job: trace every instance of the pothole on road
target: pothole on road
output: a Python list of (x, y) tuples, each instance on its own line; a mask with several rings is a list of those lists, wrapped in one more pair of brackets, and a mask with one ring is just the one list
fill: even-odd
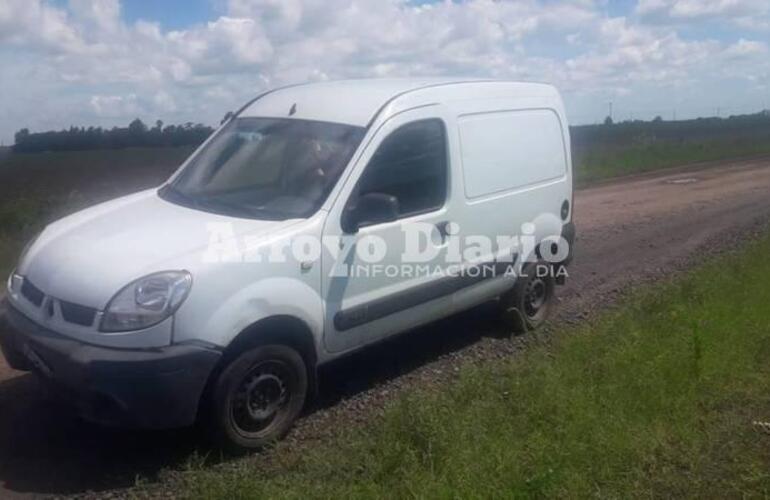
[(690, 184), (694, 183), (699, 182), (698, 178), (691, 177), (689, 178), (683, 178), (664, 181), (666, 182), (664, 183), (677, 185)]

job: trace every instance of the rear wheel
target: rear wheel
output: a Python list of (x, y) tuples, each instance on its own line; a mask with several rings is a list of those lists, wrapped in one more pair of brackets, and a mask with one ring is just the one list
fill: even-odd
[(300, 354), (290, 347), (281, 345), (264, 345), (245, 351), (232, 361), (220, 374), (213, 389), (212, 426), (218, 443), (224, 447), (234, 451), (260, 448), (281, 438), (287, 433), (303, 408), (308, 392), (308, 380), (306, 366)]
[(535, 330), (540, 327), (547, 321), (553, 306), (555, 287), (555, 280), (549, 264), (542, 261), (525, 266), (517, 279), (513, 289), (500, 298), (500, 306), (503, 319), (516, 333)]

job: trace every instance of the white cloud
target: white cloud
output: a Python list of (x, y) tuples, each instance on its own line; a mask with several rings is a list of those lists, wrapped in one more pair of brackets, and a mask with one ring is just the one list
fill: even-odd
[(723, 22), (727, 22), (746, 27), (761, 29), (766, 26), (770, 15), (770, 2), (766, 0), (639, 0), (635, 12), (643, 18), (668, 22), (694, 22), (702, 20), (717, 20)]
[(58, 51), (67, 51), (74, 52), (83, 49), (83, 42), (77, 32), (70, 24), (66, 12), (35, 0), (4, 0), (0, 5), (0, 43), (11, 43), (15, 45), (23, 45), (28, 44), (35, 47)]
[[(628, 16), (606, 16), (604, 0), (504, 1), (487, 0), (447, 1), (422, 5), (404, 0), (226, 0), (223, 15), (208, 22), (167, 32), (157, 23), (143, 20), (129, 25), (122, 20), (119, 0), (71, 0), (62, 8), (40, 0), (3, 0), (0, 4), (0, 86), (7, 90), (0, 118), (0, 137), (10, 137), (14, 128), (33, 127), (101, 124), (103, 120), (126, 123), (138, 115), (148, 120), (217, 122), (227, 109), (233, 109), (265, 87), (299, 81), (351, 77), (429, 75), (465, 75), (553, 81), (567, 92), (568, 105), (582, 111), (611, 96), (658, 95), (667, 100), (672, 87), (697, 86), (730, 68), (739, 68), (744, 81), (766, 82), (769, 69), (766, 43), (745, 35), (733, 43), (680, 37), (674, 21), (724, 17), (737, 24), (751, 18), (759, 27), (770, 2), (745, 0), (642, 0)], [(27, 85), (14, 84), (23, 73)], [(29, 100), (47, 105), (30, 106)]]
[(172, 113), (178, 110), (177, 106), (176, 101), (172, 95), (165, 91), (159, 91), (151, 98), (155, 108), (159, 111), (163, 113)]
[(120, 4), (118, 0), (69, 0), (69, 9), (76, 21), (82, 26), (104, 32), (113, 33), (117, 31), (120, 27)]
[(749, 58), (757, 55), (766, 54), (768, 50), (767, 43), (749, 40), (741, 38), (739, 41), (727, 47), (722, 54), (728, 58)]
[(682, 40), (673, 32), (666, 30), (652, 30), (630, 24), (625, 17), (602, 19), (593, 34), (593, 46), (587, 52), (566, 61), (566, 65), (574, 82), (599, 88), (618, 89), (622, 92), (630, 85), (642, 82), (658, 82), (667, 86), (681, 84), (693, 77), (692, 73), (718, 49), (718, 43), (706, 41), (702, 42), (690, 42)]
[(97, 116), (113, 118), (136, 115), (142, 111), (138, 102), (136, 94), (129, 94), (124, 96), (120, 95), (95, 95), (90, 97), (90, 105)]

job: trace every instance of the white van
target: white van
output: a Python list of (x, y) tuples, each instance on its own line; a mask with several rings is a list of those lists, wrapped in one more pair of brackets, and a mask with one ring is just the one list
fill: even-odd
[(568, 127), (559, 93), (550, 85), (491, 81), (417, 80), (371, 80), (315, 83), (281, 88), (262, 94), (229, 118), (162, 186), (91, 207), (53, 223), (28, 245), (9, 280), (1, 347), (12, 367), (36, 372), (69, 395), (85, 418), (105, 424), (151, 428), (186, 426), (203, 417), (226, 446), (256, 448), (285, 434), (315, 389), (317, 366), (377, 341), (490, 300), (499, 300), (503, 314), (520, 329), (536, 328), (547, 316), (555, 284), (562, 282), (575, 230), (571, 222), (572, 180)]

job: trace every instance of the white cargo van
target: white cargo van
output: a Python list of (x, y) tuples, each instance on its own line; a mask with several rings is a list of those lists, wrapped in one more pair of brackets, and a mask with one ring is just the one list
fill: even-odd
[(226, 446), (256, 448), (285, 434), (315, 388), (317, 367), (366, 345), (490, 300), (499, 300), (503, 314), (519, 329), (535, 328), (547, 317), (555, 284), (562, 281), (575, 231), (571, 222), (572, 180), (568, 128), (560, 96), (551, 85), (494, 81), (410, 80), (376, 80), (315, 83), (281, 88), (260, 95), (237, 112), (198, 149), (163, 186), (94, 206), (51, 224), (27, 246), (9, 280), (1, 347), (13, 368), (35, 371), (70, 395), (85, 419), (108, 424), (154, 428), (185, 426), (203, 417)]

